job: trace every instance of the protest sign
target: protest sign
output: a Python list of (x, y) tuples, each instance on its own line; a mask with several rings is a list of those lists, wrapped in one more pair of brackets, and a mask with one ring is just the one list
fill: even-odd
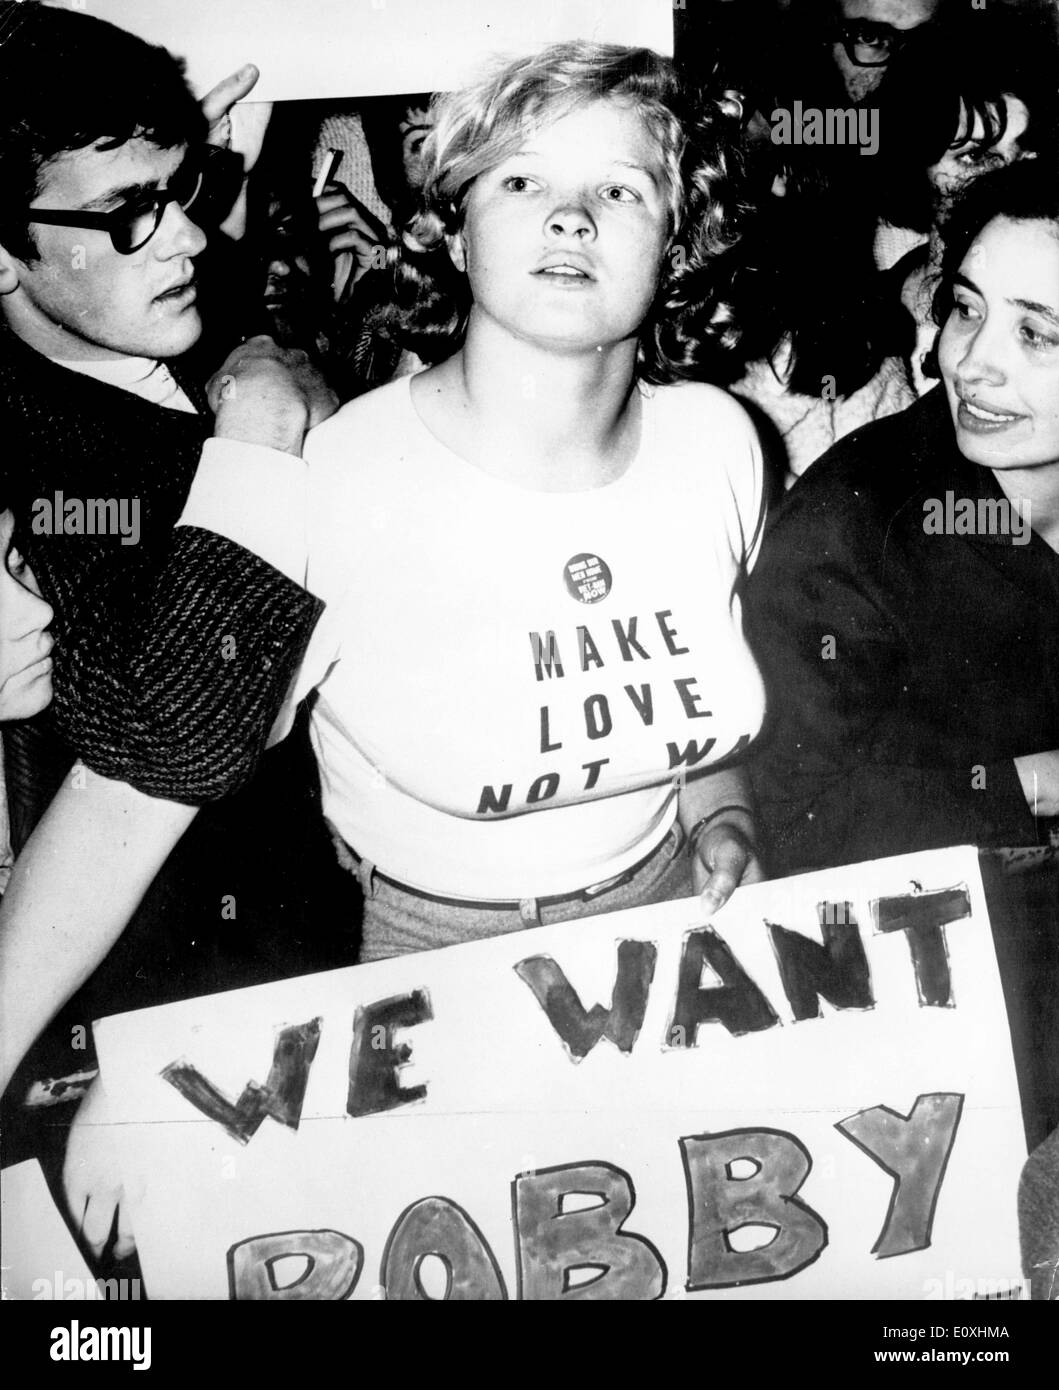
[(252, 96), (255, 101), (339, 98), (451, 89), (474, 78), (482, 64), (494, 55), (527, 52), (555, 40), (581, 37), (649, 47), (672, 54), (673, 28), (671, 0), (551, 0), (545, 5), (512, 4), (510, 0), (302, 0), (296, 5), (277, 0), (121, 0), (51, 0), (68, 8), (85, 10), (164, 46), (187, 60), (190, 82), (200, 95), (248, 61), (258, 65), (262, 77)]
[(14, 1300), (80, 1300), (97, 1296), (97, 1286), (52, 1199), (39, 1163), (34, 1159), (9, 1166), (0, 1172), (0, 1286), (4, 1298)]
[(962, 849), (905, 856), (745, 888), (706, 926), (694, 898), (111, 1018), (96, 1026), (99, 1053), (146, 1283), (150, 1297), (193, 1299), (928, 1298), (1019, 1284), (1015, 1192), (1025, 1149), (1005, 1011), (975, 850)]

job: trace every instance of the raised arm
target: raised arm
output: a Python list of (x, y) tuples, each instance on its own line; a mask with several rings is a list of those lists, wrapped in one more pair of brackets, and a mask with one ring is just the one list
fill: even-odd
[(299, 457), (306, 429), (333, 411), (336, 401), (303, 354), (279, 348), (268, 339), (254, 339), (233, 353), (214, 381), (215, 435), (207, 441), (182, 519), (175, 530), (145, 502), (144, 538), (128, 549), (112, 537), (28, 536), (31, 563), (56, 613), (55, 720), (71, 748), (100, 776), (127, 782), (148, 794), (190, 804), (220, 798), (247, 782), (257, 762), (323, 605), (305, 591), (305, 466)]

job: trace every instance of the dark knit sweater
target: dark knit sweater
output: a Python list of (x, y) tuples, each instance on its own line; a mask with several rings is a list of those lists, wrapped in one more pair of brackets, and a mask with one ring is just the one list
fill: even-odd
[[(274, 714), (299, 661), (321, 606), (310, 594), (237, 545), (199, 528), (175, 528), (211, 427), (211, 417), (174, 411), (52, 364), (5, 332), (0, 334), (0, 399), (9, 466), (8, 486), (24, 553), (55, 612), (54, 724), (92, 770), (172, 800), (198, 804), (246, 783), (262, 751)], [(140, 542), (123, 546), (121, 536), (33, 535), (30, 524), (35, 499), (52, 500), (58, 490), (66, 498), (139, 499)], [(195, 383), (180, 382), (203, 411), (206, 403)]]
[[(5, 727), (4, 746), (15, 848), (19, 849), (77, 755), (100, 774), (130, 782), (146, 792), (189, 803), (208, 802), (160, 872), (118, 944), (32, 1054), (7, 1095), (19, 1095), (21, 1080), (74, 1070), (90, 1059), (70, 1049), (71, 1028), (106, 1014), (354, 962), (358, 914), (353, 880), (338, 867), (319, 811), (318, 780), (304, 713), (283, 746), (262, 755), (269, 729), (322, 605), (260, 559), (224, 538), (192, 527), (174, 531), (211, 425), (209, 416), (178, 413), (54, 365), (0, 331), (0, 396), (9, 478), (22, 546), (55, 613), (54, 707), (33, 721)], [(31, 503), (58, 490), (77, 498), (140, 498), (140, 544), (123, 546), (119, 538), (31, 534)], [(203, 393), (181, 374), (183, 388), (204, 409)]]

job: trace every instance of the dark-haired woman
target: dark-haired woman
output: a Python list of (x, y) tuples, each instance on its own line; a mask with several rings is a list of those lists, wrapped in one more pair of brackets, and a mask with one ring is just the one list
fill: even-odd
[[(13, 541), (14, 514), (0, 505), (0, 724), (32, 717), (46, 707), (52, 699), (51, 660), (52, 637), (48, 631), (53, 615), (50, 605), (42, 598), (34, 576)], [(6, 793), (3, 783), (3, 760), (0, 756), (0, 895), (6, 888), (13, 862)]]
[(993, 9), (932, 28), (895, 56), (880, 92), (882, 141), (875, 171), (883, 217), (875, 244), (879, 264), (889, 269), (904, 306), (915, 322), (917, 338), (910, 365), (918, 394), (932, 388), (937, 375), (933, 352), (938, 330), (931, 312), (942, 263), (944, 227), (960, 194), (981, 176), (1025, 158), (1054, 158), (1059, 122), (1059, 104), (1055, 76), (1059, 66), (1059, 27), (1050, 8)]
[(771, 527), (748, 595), (748, 633), (772, 694), (767, 732), (753, 758), (753, 777), (774, 872), (786, 873), (946, 845), (1009, 846), (1047, 842), (1059, 814), (1059, 184), (1054, 167), (1037, 158), (978, 180), (950, 222), (936, 307), (942, 384), (906, 412), (860, 431), (831, 451), (795, 488)]

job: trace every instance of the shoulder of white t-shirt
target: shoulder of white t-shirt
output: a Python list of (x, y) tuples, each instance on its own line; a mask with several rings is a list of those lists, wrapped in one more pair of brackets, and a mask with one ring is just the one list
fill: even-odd
[(312, 464), (336, 457), (349, 459), (350, 450), (393, 446), (395, 426), (412, 410), (408, 378), (399, 378), (347, 402), (332, 416), (309, 432), (305, 442), (304, 458)]
[(702, 446), (711, 446), (711, 453), (721, 454), (727, 445), (742, 454), (748, 445), (757, 449), (757, 434), (748, 412), (737, 398), (722, 388), (707, 383), (685, 382), (668, 386), (647, 388), (661, 430), (687, 432), (690, 443)]
[(308, 472), (312, 509), (320, 524), (328, 525), (328, 515), (341, 513), (351, 506), (365, 504), (369, 496), (388, 495), (415, 436), (409, 417), (412, 410), (407, 379), (399, 379), (359, 396), (339, 409), (336, 414), (309, 432), (303, 450)]

